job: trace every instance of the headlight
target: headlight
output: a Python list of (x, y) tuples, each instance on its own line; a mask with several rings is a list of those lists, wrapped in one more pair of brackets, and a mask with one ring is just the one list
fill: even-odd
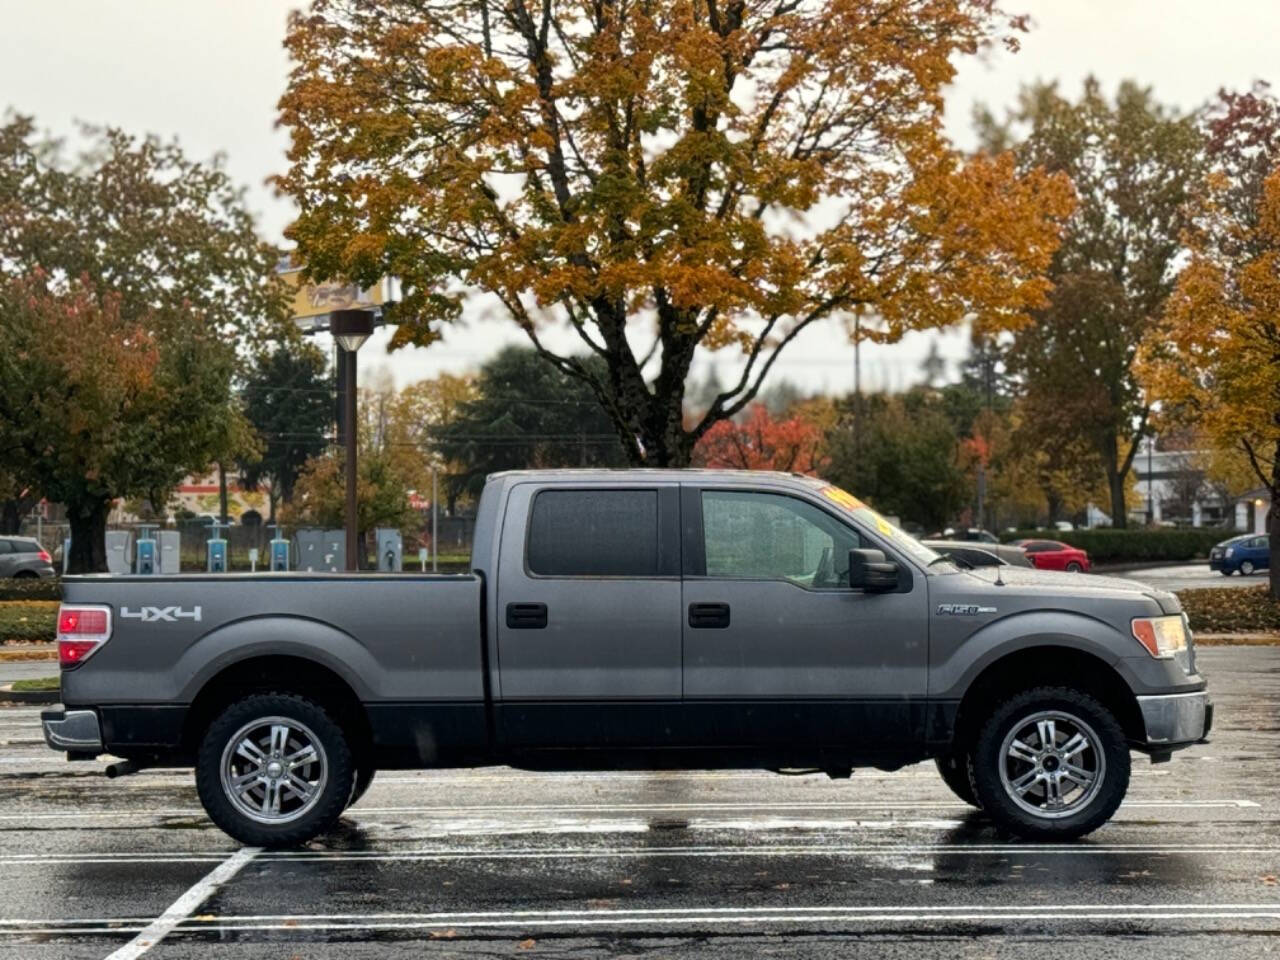
[(1132, 634), (1147, 650), (1155, 658), (1172, 658), (1175, 654), (1187, 648), (1187, 635), (1184, 620), (1181, 615), (1144, 618), (1135, 618), (1132, 622)]
[(1233, 555), (1234, 549), (1233, 547), (1229, 547), (1225, 549), (1224, 557), (1230, 558)]

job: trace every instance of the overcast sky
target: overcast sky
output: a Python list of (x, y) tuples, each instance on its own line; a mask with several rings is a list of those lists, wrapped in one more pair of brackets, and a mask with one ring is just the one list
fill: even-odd
[[(58, 134), (71, 133), (77, 120), (176, 137), (196, 158), (224, 152), (231, 175), (245, 186), (264, 235), (276, 241), (291, 217), (291, 206), (265, 186), (264, 178), (283, 169), (286, 134), (274, 128), (275, 104), (285, 82), (288, 62), (281, 45), (287, 11), (301, 4), (295, 0), (0, 0), (0, 20), (6, 37), (0, 62), (0, 104), (37, 117), (40, 124)], [(1211, 97), (1219, 87), (1246, 88), (1257, 78), (1274, 82), (1280, 43), (1280, 0), (1010, 0), (1008, 7), (1031, 13), (1034, 24), (1019, 53), (996, 52), (987, 62), (964, 61), (948, 102), (948, 130), (959, 145), (972, 145), (969, 118), (976, 101), (1000, 108), (1012, 102), (1020, 85), (1040, 79), (1058, 79), (1065, 91), (1076, 93), (1085, 74), (1096, 73), (1109, 90), (1126, 77), (1150, 84), (1162, 100), (1189, 111)], [(502, 342), (523, 340), (512, 324), (473, 321), (430, 349), (385, 354), (385, 336), (376, 337), (361, 352), (361, 371), (387, 367), (401, 384), (447, 369), (472, 369)], [(837, 328), (813, 328), (791, 345), (775, 367), (774, 382), (785, 377), (809, 392), (849, 390), (852, 382), (853, 351)], [(919, 367), (934, 334), (914, 336), (895, 346), (863, 348), (864, 381), (869, 388), (908, 386), (920, 379)], [(963, 334), (941, 337), (944, 355), (953, 358), (963, 355)]]

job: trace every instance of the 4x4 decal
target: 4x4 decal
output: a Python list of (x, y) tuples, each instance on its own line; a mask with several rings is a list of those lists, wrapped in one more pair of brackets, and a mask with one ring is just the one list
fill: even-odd
[(134, 610), (128, 607), (122, 607), (120, 611), (121, 618), (136, 619), (146, 622), (175, 622), (183, 620), (201, 621), (201, 607), (197, 605), (187, 611), (178, 606), (157, 607), (153, 606), (144, 606)]

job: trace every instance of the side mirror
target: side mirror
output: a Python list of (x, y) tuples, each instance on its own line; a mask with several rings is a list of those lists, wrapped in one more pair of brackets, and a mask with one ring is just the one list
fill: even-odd
[(899, 584), (899, 572), (897, 563), (886, 559), (882, 551), (874, 549), (850, 549), (849, 554), (849, 584), (851, 588), (861, 590), (868, 593), (881, 593), (896, 590)]

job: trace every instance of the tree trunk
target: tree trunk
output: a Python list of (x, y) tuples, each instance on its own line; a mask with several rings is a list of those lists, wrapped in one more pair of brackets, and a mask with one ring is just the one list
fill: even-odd
[(1277, 440), (1273, 454), (1271, 481), (1269, 485), (1270, 503), (1268, 523), (1270, 561), (1269, 568), (1269, 580), (1270, 592), (1272, 599), (1280, 603), (1280, 570), (1275, 559), (1278, 555), (1277, 550), (1280, 545), (1280, 440)]
[(1118, 439), (1114, 433), (1107, 433), (1103, 438), (1100, 448), (1110, 496), (1112, 527), (1124, 530), (1127, 526), (1127, 511), (1125, 501), (1125, 481), (1127, 471), (1121, 471), (1118, 444)]
[(67, 572), (71, 574), (107, 572), (105, 545), (106, 523), (111, 501), (104, 499), (88, 499), (77, 503), (67, 503), (67, 512), (70, 525), (71, 541)]
[(228, 491), (226, 474), (224, 464), (218, 463), (220, 522), (227, 525), (228, 519)]
[(19, 501), (15, 500), (5, 500), (0, 508), (0, 534), (6, 534), (15, 535), (20, 533), (22, 514)]

